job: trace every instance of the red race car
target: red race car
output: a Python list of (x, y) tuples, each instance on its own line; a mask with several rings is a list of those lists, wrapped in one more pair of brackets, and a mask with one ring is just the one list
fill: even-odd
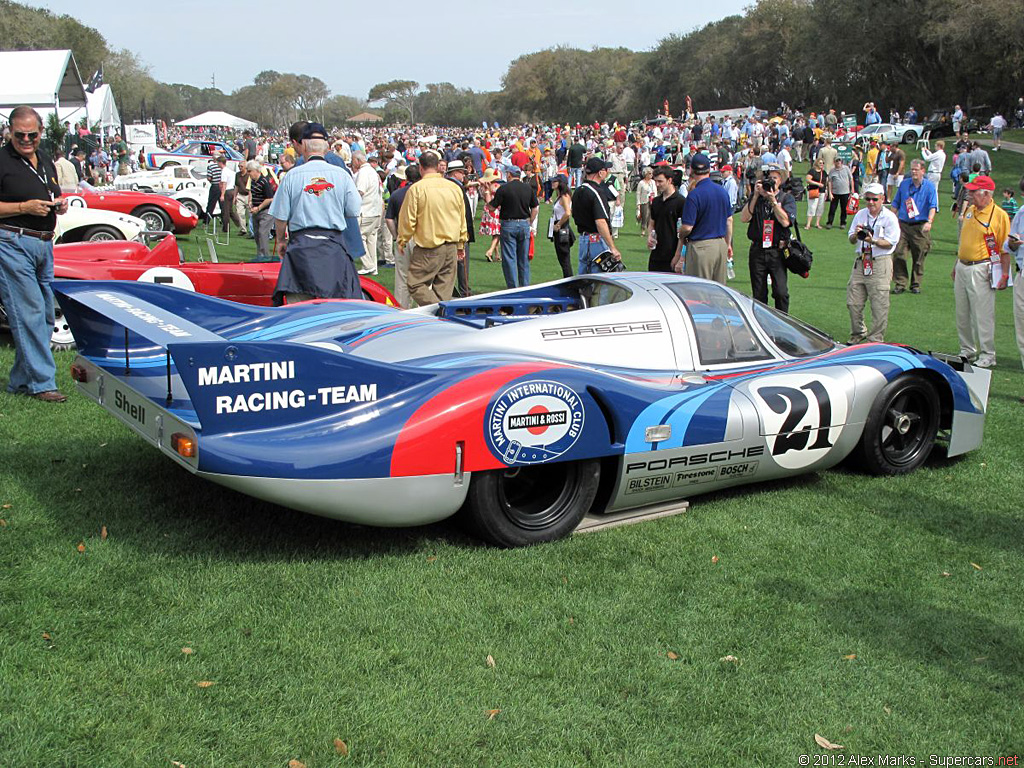
[(147, 230), (156, 231), (168, 231), (177, 234), (188, 234), (197, 226), (199, 219), (193, 211), (176, 200), (163, 195), (131, 191), (79, 191), (66, 196), (70, 205), (111, 211), (135, 216), (144, 220)]
[[(140, 241), (115, 241), (99, 243), (75, 243), (54, 246), (54, 276), (58, 279), (111, 280), (127, 280), (160, 283), (246, 304), (270, 306), (280, 267), (280, 262), (244, 262), (238, 263), (184, 262), (174, 236), (166, 236), (152, 250)], [(390, 306), (399, 306), (397, 299), (382, 285), (364, 276), (359, 276), (364, 299)], [(52, 343), (55, 348), (70, 348), (74, 343), (70, 330), (58, 307)]]

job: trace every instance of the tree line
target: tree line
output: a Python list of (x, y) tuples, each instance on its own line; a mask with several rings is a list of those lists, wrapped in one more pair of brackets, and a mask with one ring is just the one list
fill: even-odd
[(71, 48), (84, 79), (101, 66), (126, 122), (141, 119), (179, 120), (212, 108), (227, 111), (266, 126), (280, 126), (296, 119), (313, 119), (336, 126), (375, 103), (386, 121), (473, 126), (488, 122), (627, 120), (660, 112), (666, 99), (673, 114), (680, 114), (689, 95), (696, 110), (753, 105), (772, 110), (782, 102), (808, 110), (829, 108), (856, 113), (865, 100), (875, 101), (883, 112), (915, 105), (920, 112), (960, 105), (1008, 108), (1021, 95), (1024, 66), (1024, 0), (787, 0), (759, 0), (742, 15), (730, 16), (684, 34), (669, 34), (648, 51), (601, 47), (589, 50), (560, 46), (523, 55), (511, 62), (497, 92), (482, 92), (442, 83), (396, 80), (374, 86), (365, 98), (332, 94), (320, 77), (269, 70), (258, 73), (252, 83), (227, 94), (216, 88), (158, 82), (135, 52), (111, 49), (101, 34), (70, 17), (0, 0), (0, 46), (7, 50)]

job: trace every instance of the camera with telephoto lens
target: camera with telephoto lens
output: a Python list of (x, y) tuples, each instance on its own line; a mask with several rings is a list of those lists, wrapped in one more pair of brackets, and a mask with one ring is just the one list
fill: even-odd
[(861, 224), (858, 228), (856, 235), (857, 239), (863, 241), (867, 240), (871, 235), (872, 231), (870, 227)]
[(775, 192), (775, 180), (767, 176), (762, 182), (762, 188), (764, 192)]

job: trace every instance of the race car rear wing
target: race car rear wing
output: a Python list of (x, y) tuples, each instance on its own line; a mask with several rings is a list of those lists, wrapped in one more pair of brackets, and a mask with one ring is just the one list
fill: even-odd
[(337, 310), (337, 304), (279, 310), (246, 306), (164, 286), (140, 283), (57, 281), (53, 286), (83, 357), (158, 406), (188, 417), (205, 434), (271, 428), (351, 412), (345, 419), (369, 418), (382, 400), (399, 391), (420, 385), (426, 386), (443, 373), (374, 362), (345, 353), (340, 346), (251, 339), (255, 334), (246, 331), (272, 318), (278, 335)]

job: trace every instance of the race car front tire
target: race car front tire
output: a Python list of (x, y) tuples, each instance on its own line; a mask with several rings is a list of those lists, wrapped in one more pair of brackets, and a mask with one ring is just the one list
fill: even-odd
[(596, 459), (512, 467), (473, 473), (464, 511), (465, 518), (476, 534), (489, 543), (502, 547), (516, 547), (557, 540), (569, 536), (592, 506), (600, 484), (600, 461)]
[(870, 410), (858, 448), (859, 458), (864, 468), (872, 474), (889, 476), (907, 474), (919, 468), (927, 459), (935, 443), (940, 417), (940, 401), (934, 385), (922, 376), (914, 374), (904, 374), (886, 385), (878, 395)]

